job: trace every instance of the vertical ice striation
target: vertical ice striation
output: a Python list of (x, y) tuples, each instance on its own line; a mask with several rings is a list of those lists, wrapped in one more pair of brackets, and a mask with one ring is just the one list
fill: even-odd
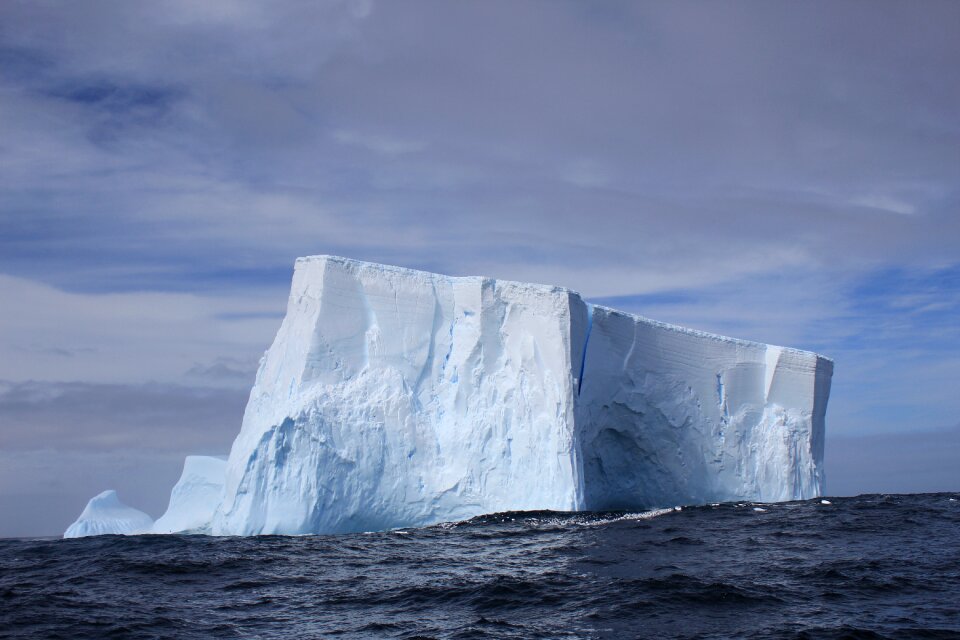
[(771, 501), (814, 497), (822, 492), (823, 429), (833, 363), (815, 354), (704, 334), (584, 303), (578, 294), (564, 288), (469, 277), (452, 277), (320, 255), (297, 260), (286, 317), (259, 370), (242, 425), (227, 462), (222, 504), (212, 520), (214, 534), (341, 532), (418, 525), (504, 510), (633, 508), (740, 499)]

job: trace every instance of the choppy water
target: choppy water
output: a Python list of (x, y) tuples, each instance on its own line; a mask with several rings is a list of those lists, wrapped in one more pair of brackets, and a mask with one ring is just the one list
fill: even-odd
[(71, 540), (0, 540), (0, 636), (58, 638), (419, 638), (729, 638), (960, 638), (960, 503), (954, 494), (857, 497), (773, 505), (731, 504), (643, 514), (562, 514), (546, 512), (500, 514), (449, 525), (372, 534), (297, 537), (215, 538), (196, 536), (103, 537)]

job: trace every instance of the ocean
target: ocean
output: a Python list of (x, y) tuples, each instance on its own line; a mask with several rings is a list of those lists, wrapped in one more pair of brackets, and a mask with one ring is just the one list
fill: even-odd
[(78, 539), (0, 539), (0, 638), (709, 638), (960, 638), (960, 493), (914, 495), (876, 495), (774, 504), (735, 503), (635, 513), (504, 513), (434, 526), (365, 534), (234, 538), (195, 536), (107, 536)]

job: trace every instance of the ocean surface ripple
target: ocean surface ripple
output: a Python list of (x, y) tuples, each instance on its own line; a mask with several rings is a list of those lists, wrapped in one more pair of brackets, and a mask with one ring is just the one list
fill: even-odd
[(691, 638), (960, 638), (960, 494), (876, 495), (776, 504), (737, 503), (638, 513), (504, 513), (425, 528), (336, 536), (221, 538), (198, 536), (107, 536), (68, 540), (0, 539), (0, 637), (65, 638)]

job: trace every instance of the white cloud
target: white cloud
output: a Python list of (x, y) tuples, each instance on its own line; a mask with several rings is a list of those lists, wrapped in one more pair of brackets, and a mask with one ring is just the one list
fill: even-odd
[(576, 186), (584, 188), (597, 188), (609, 185), (612, 181), (612, 177), (609, 170), (602, 165), (601, 163), (591, 159), (580, 159), (569, 163), (564, 166), (560, 174), (564, 180)]
[(388, 136), (347, 130), (335, 130), (332, 137), (339, 143), (361, 147), (386, 156), (393, 156), (414, 153), (422, 150), (427, 146), (422, 142)]
[(917, 207), (907, 202), (895, 198), (891, 196), (879, 194), (872, 194), (857, 197), (852, 199), (851, 203), (857, 206), (877, 209), (902, 215), (914, 215), (917, 211)]

